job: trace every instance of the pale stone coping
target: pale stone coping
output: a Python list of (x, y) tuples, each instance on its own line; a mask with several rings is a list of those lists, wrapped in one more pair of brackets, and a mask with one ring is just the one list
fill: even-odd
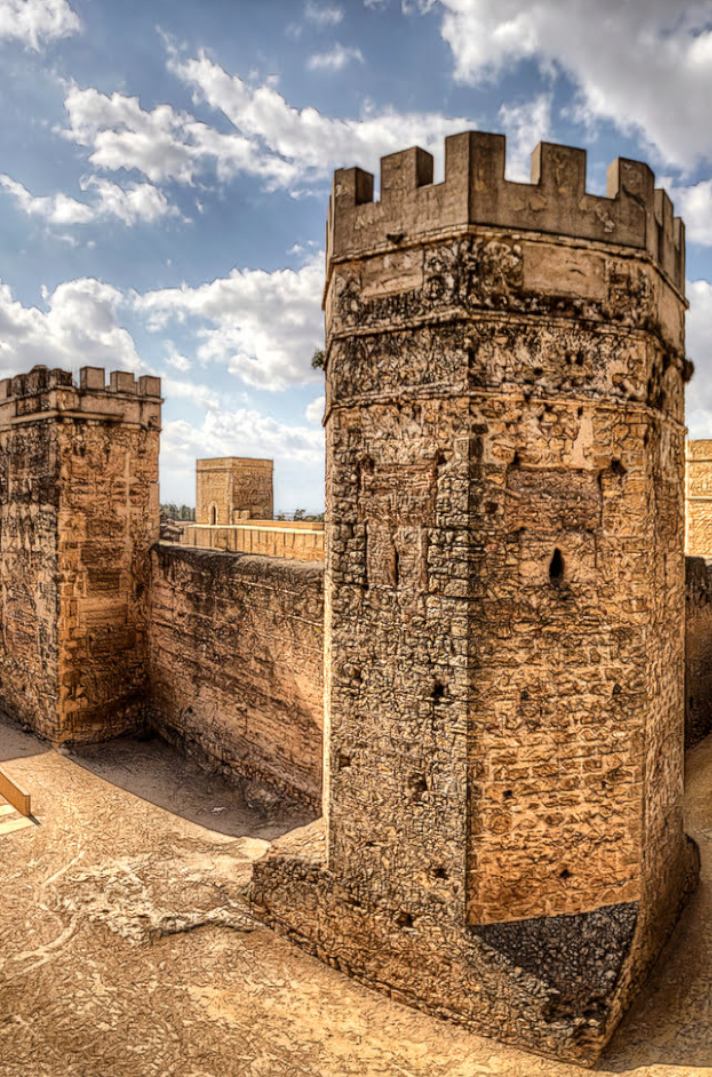
[(586, 192), (586, 151), (573, 147), (541, 143), (533, 151), (530, 184), (505, 179), (506, 139), (500, 134), (466, 131), (445, 139), (445, 180), (433, 184), (433, 156), (416, 146), (381, 158), (381, 200), (374, 203), (374, 176), (357, 167), (335, 171), (327, 219), (327, 261), (346, 253), (362, 253), (362, 248), (388, 238), (397, 246), (402, 239), (424, 232), (433, 221), (445, 227), (460, 224), (483, 224), (499, 228), (536, 231), (619, 244), (634, 250), (648, 251), (677, 287), (684, 288), (685, 258), (685, 230), (665, 190), (655, 188), (655, 175), (645, 163), (619, 158), (608, 167), (606, 196)]
[(212, 531), (228, 530), (239, 531), (273, 531), (281, 533), (289, 533), (302, 535), (309, 534), (324, 535), (324, 525), (317, 522), (305, 521), (304, 526), (300, 527), (301, 521), (262, 521), (237, 524), (202, 524), (186, 521), (188, 527), (200, 528)]
[(250, 465), (250, 467), (261, 470), (274, 470), (274, 461), (266, 458), (249, 458), (228, 457), (224, 458), (209, 458), (196, 460), (196, 471), (226, 470), (234, 465)]

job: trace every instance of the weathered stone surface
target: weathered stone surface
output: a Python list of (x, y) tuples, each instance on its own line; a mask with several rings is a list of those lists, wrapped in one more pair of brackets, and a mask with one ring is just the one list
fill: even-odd
[(146, 680), (147, 613), (150, 547), (158, 538), (158, 454), (160, 427), (160, 380), (115, 372), (106, 388), (103, 369), (83, 368), (78, 389), (67, 372), (37, 367), (31, 373), (0, 382), (0, 619), (4, 630), (0, 655), (0, 699), (3, 710), (55, 742), (104, 739), (136, 727), (142, 718)]
[(165, 737), (186, 751), (231, 772), (256, 777), (315, 806), (320, 802), (322, 771), (323, 682), (323, 566), (160, 545), (152, 553), (150, 660), (151, 721)]
[(686, 445), (686, 477), (685, 500), (686, 524), (686, 553), (690, 556), (712, 557), (712, 440), (702, 440), (687, 440)]
[(686, 557), (686, 641), (685, 694), (685, 738), (686, 748), (691, 748), (712, 731), (712, 563), (700, 557)]
[(251, 523), (237, 524), (229, 526), (190, 525), (184, 528), (179, 540), (184, 545), (219, 550), (226, 552), (239, 552), (280, 558), (288, 560), (325, 561), (324, 524), (320, 522), (278, 521), (255, 521)]
[(196, 523), (204, 525), (231, 525), (241, 519), (271, 520), (273, 515), (273, 460), (229, 457), (196, 460)]
[[(255, 869), (254, 902), (261, 915), (321, 956), (418, 1005), (548, 1054), (593, 1062), (671, 927), (696, 870), (682, 829), (684, 549), (683, 545), (684, 379), (683, 233), (646, 165), (618, 161), (609, 200), (585, 194), (583, 153), (544, 145), (535, 156), (533, 186), (505, 183), (502, 138), (468, 133), (448, 140), (445, 183), (433, 186), (429, 155), (415, 149), (383, 159), (380, 203), (370, 202), (372, 186), (358, 170), (336, 172), (328, 232), (326, 406), (327, 466), (325, 842), (314, 827), (300, 844), (283, 839)], [(572, 936), (592, 938), (599, 938), (571, 964)], [(604, 953), (593, 975), (585, 954)], [(563, 1010), (561, 984), (572, 981)]]

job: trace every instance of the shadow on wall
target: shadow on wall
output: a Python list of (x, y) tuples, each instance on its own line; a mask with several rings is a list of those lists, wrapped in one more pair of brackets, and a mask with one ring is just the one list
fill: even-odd
[(30, 732), (25, 731), (15, 723), (7, 719), (0, 717), (0, 763), (43, 754), (52, 750), (47, 744)]
[(701, 557), (686, 557), (686, 631), (685, 680), (685, 745), (688, 750), (697, 744), (712, 731), (712, 560)]

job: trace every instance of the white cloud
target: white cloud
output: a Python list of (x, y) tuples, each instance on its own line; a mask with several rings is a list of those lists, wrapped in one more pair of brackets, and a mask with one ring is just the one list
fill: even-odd
[(48, 196), (33, 196), (23, 185), (4, 174), (0, 174), (0, 187), (13, 197), (21, 210), (28, 215), (39, 217), (53, 224), (62, 225), (88, 223), (95, 219), (93, 208), (61, 193)]
[(706, 246), (712, 246), (712, 179), (706, 179), (694, 185), (679, 188), (665, 178), (660, 181), (667, 190), (674, 203), (676, 214), (682, 217), (685, 223), (687, 243), (693, 242)]
[(135, 296), (134, 306), (147, 320), (149, 328), (157, 332), (173, 321), (183, 325), (192, 320), (191, 328), (199, 341), (195, 354), (201, 362), (219, 362), (248, 384), (265, 389), (277, 390), (293, 384), (313, 382), (319, 376), (311, 369), (311, 356), (323, 342), (323, 318), (320, 307), (323, 278), (322, 256), (318, 255), (296, 271), (288, 269), (268, 273), (261, 270), (233, 270), (229, 276), (193, 288), (188, 286), (159, 290)]
[(545, 141), (550, 137), (552, 98), (550, 94), (542, 94), (528, 102), (510, 105), (504, 104), (500, 107), (498, 115), (507, 138), (507, 179), (528, 182), (530, 178), (530, 161), (532, 150), (541, 141)]
[(198, 406), (207, 409), (220, 409), (220, 397), (218, 393), (206, 385), (168, 377), (162, 377), (162, 392), (164, 396), (185, 399)]
[(580, 118), (609, 120), (626, 133), (640, 132), (665, 160), (681, 168), (690, 168), (698, 158), (712, 157), (712, 126), (709, 122), (709, 102), (712, 95), (712, 0), (682, 5), (672, 0), (599, 0), (593, 4), (586, 0), (537, 0), (436, 0), (442, 12), (441, 33), (453, 52), (456, 79), (473, 85), (496, 76), (519, 60), (534, 59), (566, 71), (579, 87), (581, 101)]
[(692, 282), (688, 281), (686, 291), (690, 306), (686, 321), (686, 352), (695, 364), (696, 372), (689, 394), (690, 399), (696, 397), (695, 385), (704, 380), (710, 384), (709, 403), (712, 407), (712, 334), (709, 329), (712, 324), (712, 283), (702, 279)]
[(284, 481), (284, 473), (297, 467), (297, 474), (292, 474), (289, 488), (292, 496), (305, 497), (303, 490), (296, 493), (296, 488), (307, 479), (307, 488), (322, 480), (324, 454), (324, 435), (322, 430), (305, 426), (290, 426), (252, 409), (223, 410), (206, 404), (206, 415), (200, 426), (194, 426), (183, 419), (163, 422), (161, 440), (162, 486), (183, 490), (194, 481), (196, 458), (228, 456), (232, 455), (275, 459), (277, 466), (277, 482)]
[(49, 309), (44, 312), (35, 307), (25, 307), (13, 297), (8, 285), (0, 283), (0, 369), (7, 374), (31, 369), (36, 364), (74, 369), (84, 365), (90, 365), (137, 370), (141, 365), (133, 339), (129, 333), (118, 324), (117, 311), (123, 300), (122, 294), (115, 288), (98, 280), (87, 278), (62, 283), (51, 294), (43, 292)]
[(51, 224), (61, 226), (87, 224), (106, 219), (117, 218), (128, 226), (140, 223), (150, 223), (167, 216), (179, 215), (177, 208), (171, 205), (164, 193), (151, 184), (130, 183), (125, 189), (103, 178), (92, 176), (80, 182), (80, 189), (94, 195), (91, 203), (81, 202), (60, 192), (49, 196), (34, 196), (21, 184), (5, 174), (0, 174), (0, 186), (12, 196), (21, 210), (29, 216), (41, 218)]
[(96, 196), (94, 207), (97, 218), (106, 218), (115, 217), (128, 226), (138, 223), (152, 223), (167, 216), (180, 216), (178, 209), (170, 204), (165, 194), (151, 183), (131, 183), (123, 188), (103, 178), (93, 176), (79, 184), (83, 190), (93, 192)]
[(93, 88), (81, 89), (73, 85), (66, 94), (65, 103), (70, 125), (62, 132), (66, 138), (91, 149), (88, 160), (94, 167), (110, 171), (137, 169), (156, 184), (170, 180), (192, 185), (195, 176), (209, 161), (215, 166), (220, 179), (229, 179), (239, 172), (251, 172), (277, 184), (288, 183), (294, 172), (285, 162), (266, 153), (242, 135), (226, 134), (196, 120), (189, 114), (176, 112), (170, 105), (162, 104), (149, 111), (143, 110), (137, 97), (129, 97), (116, 92), (108, 96)]
[(342, 8), (336, 5), (322, 4), (317, 3), (312, 0), (307, 0), (304, 11), (305, 18), (321, 28), (325, 28), (332, 27), (339, 24), (343, 20), (344, 12)]
[(307, 421), (314, 424), (321, 425), (325, 406), (325, 396), (321, 395), (309, 404), (305, 410), (305, 414)]
[(364, 63), (364, 57), (359, 48), (351, 46), (346, 47), (336, 42), (330, 51), (312, 54), (307, 61), (307, 67), (311, 70), (320, 70), (339, 71), (352, 62)]
[[(298, 109), (290, 105), (269, 80), (257, 86), (227, 72), (202, 53), (197, 59), (183, 59), (169, 47), (168, 68), (193, 91), (194, 100), (223, 113), (235, 130), (226, 133), (164, 103), (145, 110), (137, 98), (115, 92), (109, 96), (93, 88), (69, 87), (64, 100), (69, 122), (62, 135), (88, 150), (88, 161), (98, 171), (139, 170), (155, 185), (173, 181), (191, 185), (209, 168), (214, 168), (220, 181), (229, 181), (242, 172), (262, 178), (268, 190), (285, 187), (298, 196), (307, 192), (305, 188), (329, 178), (335, 168), (355, 164), (375, 170), (381, 156), (418, 143), (442, 162), (445, 136), (477, 125), (466, 117), (449, 117), (439, 112), (401, 113), (391, 108), (378, 112), (367, 106), (359, 119), (338, 119), (325, 116), (313, 107)], [(337, 46), (333, 52), (318, 55), (315, 64), (334, 69), (353, 58), (363, 59), (358, 51)]]
[(198, 429), (183, 420), (169, 421), (163, 427), (162, 452), (175, 457), (179, 465), (181, 453), (185, 453), (188, 459), (195, 459), (195, 455), (214, 456), (240, 455), (268, 458), (283, 456), (306, 463), (321, 464), (324, 454), (324, 438), (323, 431), (304, 426), (290, 426), (253, 409), (241, 408), (231, 411), (209, 406), (205, 419)]
[(193, 90), (195, 100), (204, 102), (223, 113), (258, 152), (273, 155), (282, 162), (284, 173), (273, 181), (289, 185), (302, 184), (327, 178), (335, 168), (357, 164), (365, 168), (375, 169), (381, 156), (417, 143), (442, 160), (445, 135), (476, 127), (473, 121), (464, 117), (448, 117), (440, 113), (401, 113), (391, 108), (380, 112), (366, 111), (360, 119), (336, 119), (325, 116), (313, 107), (298, 109), (292, 106), (273, 87), (266, 85), (254, 87), (236, 75), (232, 76), (202, 53), (195, 59), (182, 59), (173, 51), (168, 58), (169, 69)]
[(192, 365), (189, 359), (180, 353), (172, 341), (167, 341), (166, 346), (167, 354), (164, 361), (168, 365), (180, 371), (184, 372), (190, 369)]
[(712, 438), (712, 336), (709, 329), (712, 324), (712, 284), (705, 279), (687, 283), (687, 294), (690, 301), (690, 310), (687, 317), (687, 353), (695, 364), (695, 373), (686, 390), (686, 420), (691, 438)]
[(0, 40), (12, 40), (20, 42), (29, 48), (39, 51), (42, 44), (65, 37), (77, 32), (81, 29), (80, 19), (65, 0), (0, 0)]

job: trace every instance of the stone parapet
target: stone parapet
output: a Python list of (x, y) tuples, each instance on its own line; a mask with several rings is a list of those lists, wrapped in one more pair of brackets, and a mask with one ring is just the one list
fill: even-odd
[(516, 232), (535, 231), (633, 249), (649, 254), (679, 291), (684, 290), (685, 272), (684, 226), (665, 191), (655, 188), (653, 171), (643, 163), (618, 157), (608, 168), (606, 197), (586, 193), (586, 152), (580, 149), (540, 142), (532, 155), (530, 184), (505, 180), (506, 140), (503, 135), (480, 132), (464, 132), (445, 139), (445, 177), (443, 183), (433, 184), (433, 157), (417, 146), (385, 157), (381, 160), (380, 201), (373, 202), (374, 177), (358, 168), (342, 169), (335, 172), (327, 222), (327, 268), (339, 259), (382, 246), (407, 246), (413, 239), (417, 243), (430, 233), (476, 225)]
[(248, 524), (239, 524), (231, 526), (214, 526), (191, 524), (185, 527), (180, 541), (182, 545), (210, 549), (291, 559), (324, 562), (324, 524), (287, 521), (252, 521)]

